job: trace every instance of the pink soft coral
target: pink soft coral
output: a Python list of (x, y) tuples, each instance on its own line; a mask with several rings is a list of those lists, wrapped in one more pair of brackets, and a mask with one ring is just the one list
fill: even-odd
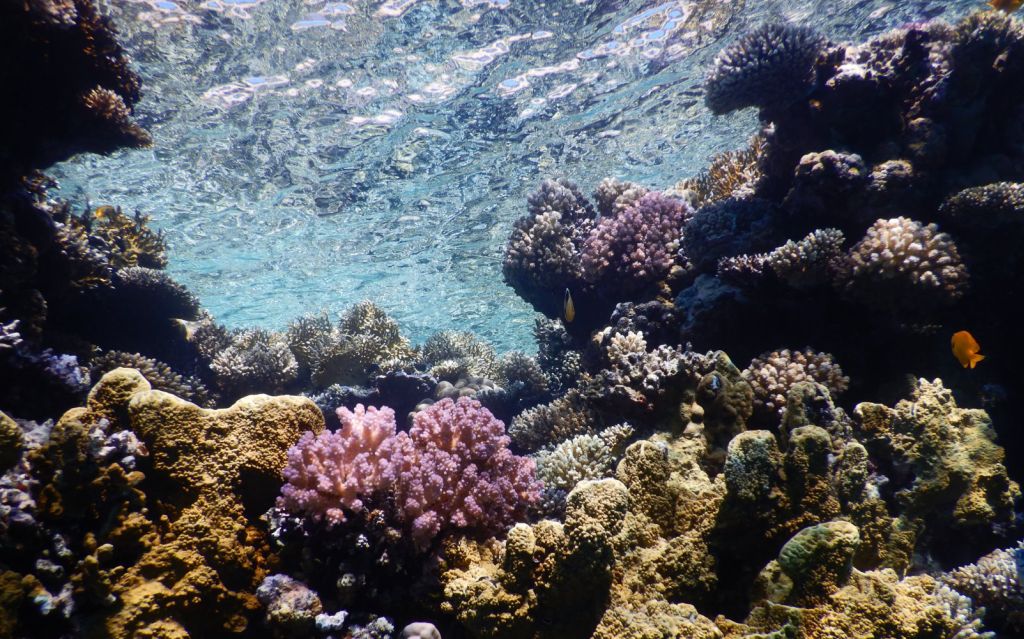
[(424, 547), (446, 527), (492, 533), (503, 530), (525, 515), (526, 507), (539, 498), (539, 484), (534, 478), (534, 462), (511, 453), (504, 425), (476, 401), (462, 396), (457, 402), (444, 399), (417, 413), (408, 436), (412, 443), (413, 457), (405, 459), (392, 457), (392, 482), (399, 519), (410, 525), (413, 541), (418, 546)]
[(308, 513), (318, 518), (322, 516), (332, 523), (339, 523), (345, 520), (344, 509), (359, 513), (364, 507), (362, 498), (369, 495), (379, 488), (387, 468), (389, 448), (383, 446), (391, 443), (395, 436), (396, 426), (394, 411), (389, 407), (365, 409), (360, 403), (353, 412), (343, 407), (336, 410), (342, 427), (335, 432), (325, 431), (318, 435), (306, 432), (288, 452), (288, 463), (283, 472), (286, 481), (277, 505), (289, 511)]
[(441, 532), (452, 529), (473, 530), (489, 534), (500, 532), (525, 515), (526, 507), (538, 499), (540, 485), (534, 478), (534, 461), (511, 454), (503, 423), (473, 399), (460, 398), (457, 403), (447, 398), (417, 413), (410, 433), (396, 433), (394, 413), (389, 407), (337, 411), (343, 427), (337, 432), (303, 437), (289, 452), (279, 507), (337, 523), (345, 520), (345, 509), (356, 513), (364, 509), (364, 499), (388, 496), (387, 503), (394, 504), (390, 514), (396, 524), (408, 528), (415, 546), (424, 550)]

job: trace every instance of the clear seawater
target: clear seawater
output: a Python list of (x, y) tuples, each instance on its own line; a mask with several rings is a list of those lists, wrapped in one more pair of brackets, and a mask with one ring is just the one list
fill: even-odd
[(170, 273), (196, 293), (206, 308), (227, 325), (283, 328), (293, 317), (322, 309), (336, 312), (362, 299), (373, 299), (396, 318), (415, 342), (442, 328), (475, 331), (500, 349), (532, 349), (533, 310), (501, 282), (501, 256), (512, 222), (525, 211), (525, 196), (544, 176), (565, 175), (590, 191), (603, 176), (615, 176), (662, 189), (698, 171), (714, 152), (742, 146), (757, 126), (752, 110), (716, 119), (703, 106), (700, 84), (710, 59), (739, 33), (770, 19), (812, 24), (834, 40), (861, 40), (900, 25), (942, 15), (952, 20), (981, 2), (849, 0), (678, 1), (388, 0), (107, 0), (102, 9), (115, 20), (145, 86), (138, 119), (155, 135), (153, 148), (74, 158), (50, 171), (61, 183), (60, 197), (146, 212), (169, 239)]

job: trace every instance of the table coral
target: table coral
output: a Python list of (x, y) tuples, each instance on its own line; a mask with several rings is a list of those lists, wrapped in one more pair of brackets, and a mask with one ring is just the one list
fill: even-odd
[(813, 64), (826, 45), (826, 40), (808, 27), (785, 24), (766, 24), (744, 36), (736, 43), (720, 52), (713, 62), (705, 83), (705, 101), (712, 112), (719, 114), (750, 106), (757, 106), (766, 109), (785, 105), (806, 96), (813, 84)]

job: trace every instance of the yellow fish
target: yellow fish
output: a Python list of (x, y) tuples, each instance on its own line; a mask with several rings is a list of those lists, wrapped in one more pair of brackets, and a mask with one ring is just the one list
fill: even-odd
[(569, 289), (566, 287), (563, 304), (563, 317), (567, 323), (571, 323), (574, 319), (576, 313), (574, 303)]
[(1015, 12), (1024, 4), (1024, 0), (989, 0), (988, 4), (994, 9), (1002, 11), (1008, 14)]
[(976, 364), (986, 358), (985, 356), (978, 353), (980, 346), (976, 340), (970, 332), (963, 330), (953, 334), (951, 341), (952, 351), (954, 355), (964, 368), (975, 368)]
[(110, 217), (117, 212), (114, 206), (107, 205), (103, 205), (96, 208), (93, 214), (96, 219), (106, 219)]

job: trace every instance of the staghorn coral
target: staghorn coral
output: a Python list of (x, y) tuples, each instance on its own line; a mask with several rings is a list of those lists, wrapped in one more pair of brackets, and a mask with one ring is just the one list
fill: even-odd
[(826, 40), (807, 27), (785, 24), (766, 24), (745, 35), (736, 43), (721, 51), (715, 59), (705, 81), (705, 101), (712, 113), (721, 114), (750, 106), (766, 109), (782, 108), (808, 94), (814, 80), (813, 65), (826, 46)]
[(875, 306), (887, 304), (925, 306), (948, 305), (963, 296), (967, 285), (968, 273), (960, 258), (956, 245), (948, 234), (938, 232), (936, 224), (927, 225), (902, 217), (878, 221), (869, 228), (864, 238), (849, 250), (847, 270), (842, 278), (846, 293)]
[(203, 382), (194, 376), (184, 377), (164, 363), (137, 353), (129, 353), (117, 351), (108, 351), (92, 358), (89, 363), (89, 374), (91, 379), (99, 379), (108, 372), (117, 368), (132, 368), (138, 370), (151, 385), (153, 389), (165, 391), (204, 407), (211, 407), (214, 402)]
[(940, 576), (940, 581), (969, 599), (975, 605), (984, 608), (986, 621), (990, 626), (1012, 632), (1024, 630), (1024, 563), (1024, 542), (1016, 547), (996, 550), (982, 557), (975, 562), (958, 568)]
[(765, 417), (781, 416), (790, 389), (800, 382), (811, 381), (824, 385), (832, 396), (839, 395), (847, 389), (849, 380), (830, 354), (817, 352), (809, 347), (799, 351), (791, 351), (787, 349), (765, 353), (752, 360), (750, 365), (743, 372), (743, 376), (751, 385), (754, 391), (754, 407)]
[[(890, 478), (903, 518), (927, 521), (934, 532), (945, 530), (977, 531), (1014, 521), (1015, 503), (1021, 495), (1019, 486), (1009, 478), (1003, 464), (1004, 450), (995, 443), (995, 434), (988, 416), (982, 409), (959, 409), (951, 391), (938, 380), (930, 381), (919, 379), (910, 399), (899, 401), (894, 408), (866, 402), (856, 405), (854, 412), (863, 441), (873, 460), (883, 464), (879, 470)], [(960, 546), (940, 549), (945, 551), (965, 550), (970, 546), (961, 539)]]
[(644, 195), (616, 215), (601, 217), (583, 244), (580, 255), (583, 278), (589, 282), (620, 288), (640, 287), (668, 276), (674, 266), (683, 268), (679, 254), (682, 228), (693, 214), (692, 209), (681, 200), (653, 191)]
[(220, 388), (229, 396), (236, 397), (249, 393), (279, 391), (295, 380), (298, 372), (298, 365), (283, 336), (256, 328), (243, 330), (235, 334), (229, 346), (216, 354), (210, 363), (210, 367)]

